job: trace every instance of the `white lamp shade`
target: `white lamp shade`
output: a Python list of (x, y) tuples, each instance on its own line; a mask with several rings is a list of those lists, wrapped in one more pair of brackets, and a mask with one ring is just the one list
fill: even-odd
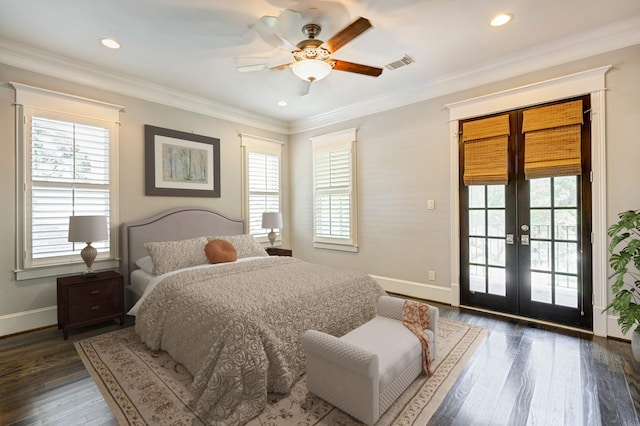
[(308, 59), (296, 62), (291, 66), (294, 74), (305, 81), (318, 81), (324, 78), (331, 72), (332, 68), (330, 64), (324, 61), (316, 59)]
[(87, 243), (99, 241), (103, 241), (108, 239), (107, 225), (106, 216), (71, 216), (69, 219), (69, 225), (68, 242), (85, 242)]
[(283, 227), (283, 223), (282, 214), (279, 212), (264, 212), (262, 216), (262, 228), (269, 229), (280, 229)]

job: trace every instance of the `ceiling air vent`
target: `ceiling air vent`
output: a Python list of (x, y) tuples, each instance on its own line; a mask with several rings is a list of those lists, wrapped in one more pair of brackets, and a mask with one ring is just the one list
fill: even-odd
[(405, 55), (385, 65), (385, 67), (389, 70), (394, 70), (408, 65), (415, 62), (415, 60), (411, 57), (409, 55), (405, 54)]

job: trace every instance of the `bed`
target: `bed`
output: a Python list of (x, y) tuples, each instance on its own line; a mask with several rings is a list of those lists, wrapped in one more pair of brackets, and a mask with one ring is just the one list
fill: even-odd
[[(194, 378), (192, 385), (194, 397), (193, 406), (198, 414), (213, 424), (243, 424), (259, 414), (266, 404), (267, 393), (286, 393), (304, 372), (305, 362), (302, 337), (305, 330), (313, 328), (339, 337), (375, 316), (377, 300), (385, 292), (371, 277), (364, 273), (309, 263), (296, 258), (268, 256), (262, 248), (251, 245), (252, 237), (243, 234), (246, 226), (242, 220), (228, 218), (214, 211), (202, 208), (180, 208), (167, 211), (148, 219), (122, 224), (122, 269), (127, 283), (128, 305), (136, 304), (136, 332), (152, 350), (164, 350), (189, 370)], [(213, 265), (205, 263), (167, 272), (161, 275), (152, 274), (146, 291), (143, 285), (135, 288), (132, 278), (139, 269), (140, 260), (149, 255), (144, 243), (155, 242), (152, 246), (171, 247), (181, 244), (180, 252), (184, 258), (191, 248), (218, 238), (232, 240), (238, 249), (238, 261)]]

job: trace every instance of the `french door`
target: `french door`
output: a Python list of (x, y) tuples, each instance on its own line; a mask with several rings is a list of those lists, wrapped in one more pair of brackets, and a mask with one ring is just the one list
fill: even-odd
[[(584, 122), (579, 131), (579, 174), (571, 175), (532, 177), (525, 174), (525, 159), (526, 136), (523, 132), (523, 114), (526, 109), (507, 112), (509, 124), (507, 159), (508, 182), (504, 184), (463, 184), (465, 146), (462, 137), (460, 144), (460, 190), (461, 304), (587, 329), (592, 328), (590, 144), (589, 96), (581, 97)], [(460, 123), (461, 134), (465, 122)]]

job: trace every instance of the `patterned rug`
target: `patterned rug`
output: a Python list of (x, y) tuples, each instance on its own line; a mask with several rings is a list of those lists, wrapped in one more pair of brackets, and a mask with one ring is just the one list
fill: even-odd
[[(147, 350), (136, 335), (133, 326), (76, 342), (75, 346), (82, 360), (121, 425), (203, 425), (203, 421), (189, 408), (191, 375), (181, 365), (172, 360), (167, 353)], [(379, 420), (377, 425), (424, 425), (432, 416), (486, 335), (486, 329), (446, 318), (439, 318), (438, 351), (434, 364), (435, 372), (430, 378), (420, 375)], [(269, 394), (267, 406), (259, 416), (247, 425), (361, 425), (358, 421), (317, 397), (307, 392), (304, 375), (294, 386), (288, 395)]]

